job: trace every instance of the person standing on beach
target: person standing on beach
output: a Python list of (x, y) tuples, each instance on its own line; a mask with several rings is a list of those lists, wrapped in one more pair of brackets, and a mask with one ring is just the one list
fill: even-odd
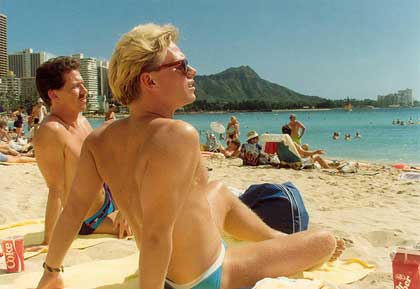
[(25, 110), (24, 106), (20, 106), (19, 109), (12, 113), (12, 115), (15, 119), (14, 124), (13, 124), (16, 129), (17, 138), (19, 138), (23, 135), (24, 119)]
[[(45, 270), (37, 289), (64, 288), (64, 282), (61, 276), (63, 260), (91, 204), (103, 182), (107, 183), (113, 191), (115, 200), (133, 230), (140, 253), (139, 268), (139, 286), (145, 289), (163, 289), (165, 282), (169, 288), (194, 288), (206, 288), (223, 289), (254, 286), (255, 282), (265, 277), (288, 276), (338, 256), (342, 247), (331, 234), (319, 231), (307, 231), (289, 235), (276, 231), (267, 226), (220, 182), (210, 181), (200, 155), (199, 134), (189, 123), (173, 119), (175, 110), (195, 101), (194, 78), (197, 72), (193, 67), (189, 66), (185, 56), (175, 43), (178, 37), (178, 30), (171, 25), (146, 24), (135, 27), (123, 36), (117, 44), (110, 63), (109, 78), (111, 88), (116, 99), (129, 107), (130, 116), (104, 125), (89, 135), (84, 143), (79, 164), (67, 205), (57, 224), (44, 266)], [(256, 242), (226, 249), (221, 237), (223, 229), (240, 239)]]
[[(44, 102), (50, 106), (50, 113), (36, 131), (33, 140), (38, 166), (45, 180), (49, 190), (45, 216), (45, 231), (43, 245), (48, 245), (58, 218), (69, 197), (70, 188), (75, 174), (83, 142), (93, 129), (85, 117), (80, 114), (85, 110), (87, 101), (87, 91), (79, 71), (80, 67), (79, 60), (69, 57), (57, 57), (46, 62), (37, 69), (36, 78), (37, 89)], [(128, 231), (120, 213), (116, 210), (108, 189), (105, 185), (103, 189), (99, 188), (94, 198), (90, 199), (91, 203), (84, 217), (86, 219), (80, 229), (80, 234), (105, 233), (120, 234), (121, 238), (123, 232)]]
[(226, 137), (227, 143), (229, 140), (233, 140), (238, 139), (240, 134), (239, 129), (240, 125), (236, 117), (235, 116), (231, 116), (230, 118), (230, 122), (227, 124), (226, 131)]
[[(38, 121), (37, 123), (41, 124), (44, 118), (48, 113), (46, 108), (43, 102), (42, 98), (39, 98), (36, 105), (32, 108), (31, 118), (32, 116), (32, 122), (35, 123), (35, 120), (38, 119)], [(32, 126), (32, 123), (31, 124)]]
[(305, 127), (300, 121), (296, 120), (296, 116), (295, 114), (291, 114), (289, 117), (290, 121), (288, 124), (291, 130), (291, 137), (293, 140), (294, 141), (299, 144), (301, 143), (300, 141), (303, 136), (305, 131)]

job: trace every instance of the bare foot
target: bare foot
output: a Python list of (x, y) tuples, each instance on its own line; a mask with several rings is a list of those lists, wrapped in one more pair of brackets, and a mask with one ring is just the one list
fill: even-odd
[(338, 259), (341, 255), (345, 249), (346, 248), (345, 243), (346, 242), (342, 239), (337, 239), (336, 244), (336, 249), (332, 256), (331, 257), (329, 261), (330, 262), (332, 262)]

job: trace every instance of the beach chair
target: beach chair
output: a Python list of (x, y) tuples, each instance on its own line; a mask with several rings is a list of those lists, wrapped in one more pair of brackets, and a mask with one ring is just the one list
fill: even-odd
[(295, 169), (299, 169), (303, 167), (303, 162), (291, 138), (288, 134), (262, 134), (260, 138), (262, 142), (277, 143), (277, 152), (278, 158), (280, 162), (280, 166), (290, 167)]

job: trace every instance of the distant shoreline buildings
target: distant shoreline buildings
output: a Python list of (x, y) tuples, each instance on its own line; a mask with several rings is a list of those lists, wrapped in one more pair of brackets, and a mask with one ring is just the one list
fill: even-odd
[[(7, 16), (0, 13), (0, 106), (6, 104), (10, 106), (22, 104), (28, 107), (36, 102), (39, 97), (36, 87), (35, 76), (36, 78), (36, 69), (43, 63), (57, 56), (44, 51), (34, 52), (31, 48), (27, 48), (21, 51), (9, 54), (7, 48)], [(81, 66), (80, 71), (86, 87), (88, 91), (88, 103), (87, 112), (103, 112), (106, 108), (107, 102), (113, 98), (108, 83), (108, 76), (109, 62), (96, 59), (92, 57), (84, 57), (83, 53), (71, 55), (80, 60)]]
[(409, 106), (414, 106), (413, 90), (408, 88), (404, 90), (399, 90), (398, 92), (385, 95), (378, 95), (377, 98), (378, 105), (386, 107), (386, 106), (390, 107)]

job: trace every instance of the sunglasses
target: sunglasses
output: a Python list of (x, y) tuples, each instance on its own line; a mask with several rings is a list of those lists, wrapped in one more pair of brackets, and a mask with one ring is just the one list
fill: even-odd
[(176, 61), (171, 63), (163, 64), (155, 68), (147, 69), (146, 69), (141, 72), (146, 72), (161, 71), (161, 70), (173, 67), (178, 70), (182, 72), (183, 74), (187, 75), (189, 68), (188, 64), (188, 60), (186, 58), (178, 61)]

